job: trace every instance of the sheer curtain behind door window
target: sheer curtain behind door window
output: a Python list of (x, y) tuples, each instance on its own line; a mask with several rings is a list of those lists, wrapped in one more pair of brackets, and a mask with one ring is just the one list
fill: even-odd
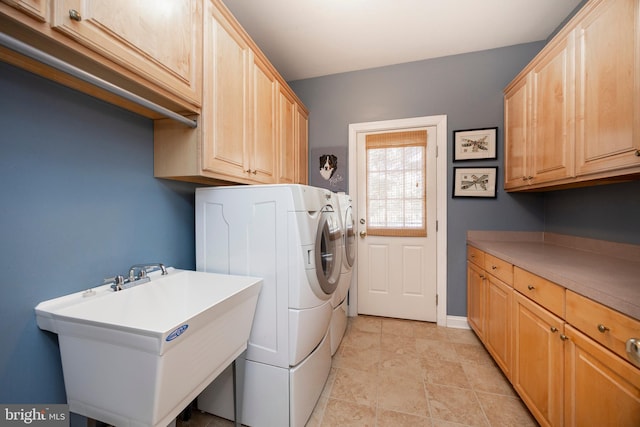
[(426, 152), (427, 130), (414, 130), (409, 131), (366, 134), (367, 217), (367, 234), (382, 236), (426, 237)]

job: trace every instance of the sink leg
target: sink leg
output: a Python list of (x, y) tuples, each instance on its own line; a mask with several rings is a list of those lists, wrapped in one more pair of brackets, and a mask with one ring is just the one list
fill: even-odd
[(238, 401), (237, 378), (236, 359), (232, 363), (233, 390), (234, 414), (234, 426), (239, 427), (240, 425), (239, 419), (240, 417)]

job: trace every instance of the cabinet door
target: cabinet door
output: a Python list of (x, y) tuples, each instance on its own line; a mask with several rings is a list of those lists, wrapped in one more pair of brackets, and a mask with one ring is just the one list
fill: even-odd
[(47, 8), (48, 0), (1, 0), (1, 1), (10, 5), (32, 17), (40, 21), (45, 22), (48, 20), (48, 12)]
[(486, 281), (487, 285), (486, 290), (486, 311), (485, 334), (485, 344), (497, 363), (509, 379), (511, 376), (511, 354), (512, 350), (511, 341), (512, 333), (511, 329), (512, 307), (512, 299), (513, 291), (511, 287), (489, 274)]
[(630, 364), (571, 327), (567, 325), (565, 333), (568, 338), (566, 349), (566, 373), (565, 396), (566, 408), (565, 425), (569, 427), (588, 426), (640, 426), (640, 369), (634, 367)]
[(301, 184), (308, 184), (308, 166), (309, 162), (308, 155), (308, 114), (297, 104), (297, 127), (296, 125), (297, 137), (298, 156), (297, 167), (297, 182)]
[(467, 262), (467, 320), (472, 329), (473, 329), (482, 341), (484, 338), (485, 297), (486, 295), (485, 289), (486, 285), (485, 280), (485, 271), (471, 262)]
[(253, 117), (251, 130), (250, 157), (250, 173), (253, 180), (263, 183), (276, 183), (277, 146), (276, 105), (278, 84), (274, 74), (266, 64), (257, 55), (253, 55), (252, 84), (253, 99), (252, 108)]
[(86, 47), (145, 79), (161, 86), (175, 94), (197, 105), (201, 104), (201, 62), (202, 0), (112, 0), (108, 1), (90, 0), (53, 0), (52, 27)]
[(281, 87), (279, 94), (279, 143), (278, 158), (279, 156), (278, 167), (278, 183), (296, 183), (296, 171), (297, 155), (295, 136), (295, 128), (296, 110), (295, 101), (291, 95)]
[(563, 422), (564, 343), (562, 339), (564, 327), (563, 320), (514, 291), (513, 332), (513, 370), (511, 379), (514, 387), (539, 423), (544, 426), (560, 426)]
[(527, 185), (529, 177), (527, 169), (527, 152), (528, 128), (529, 124), (528, 111), (529, 107), (528, 102), (529, 98), (528, 94), (529, 86), (527, 83), (529, 77), (525, 77), (520, 80), (513, 86), (509, 88), (505, 94), (504, 105), (505, 103), (505, 178), (504, 189), (513, 189)]
[(247, 143), (249, 137), (247, 133), (249, 96), (248, 81), (250, 50), (242, 36), (212, 7), (210, 11), (214, 16), (208, 17), (204, 44), (207, 55), (205, 70), (205, 91), (203, 106), (203, 152), (202, 167), (204, 171), (236, 177), (247, 178), (249, 168)]
[(529, 183), (537, 184), (574, 176), (574, 73), (574, 33), (570, 33), (540, 59), (531, 72), (532, 94), (532, 116), (531, 137), (529, 141), (528, 172), (532, 178)]
[(577, 175), (584, 175), (623, 168), (640, 164), (640, 37), (639, 33), (640, 3), (636, 0), (609, 0), (594, 3), (594, 8), (581, 22), (578, 27), (577, 74)]

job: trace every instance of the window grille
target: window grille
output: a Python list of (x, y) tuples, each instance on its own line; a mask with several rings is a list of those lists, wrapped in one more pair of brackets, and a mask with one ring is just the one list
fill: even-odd
[(423, 130), (380, 133), (366, 135), (367, 217), (367, 235), (410, 237), (426, 237), (426, 153), (427, 131)]

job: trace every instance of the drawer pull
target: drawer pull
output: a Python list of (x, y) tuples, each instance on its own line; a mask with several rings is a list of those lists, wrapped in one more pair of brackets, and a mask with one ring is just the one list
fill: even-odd
[(496, 265), (492, 265), (491, 269), (492, 267), (492, 270), (496, 270), (498, 267)]
[(565, 341), (569, 339), (566, 335), (562, 334), (561, 333), (560, 338), (561, 340)]
[(599, 332), (604, 333), (610, 330), (609, 328), (602, 324), (598, 324), (598, 326), (597, 327)]
[(640, 367), (640, 339), (634, 338), (630, 338), (626, 343), (626, 350), (629, 360), (636, 366)]
[(528, 285), (527, 287), (530, 291), (535, 289), (536, 288), (532, 285)]
[(73, 9), (69, 10), (69, 15), (70, 19), (80, 22), (82, 19), (81, 14), (76, 10)]
[(553, 326), (550, 329), (552, 333), (554, 333), (558, 332), (558, 328), (557, 328)]

